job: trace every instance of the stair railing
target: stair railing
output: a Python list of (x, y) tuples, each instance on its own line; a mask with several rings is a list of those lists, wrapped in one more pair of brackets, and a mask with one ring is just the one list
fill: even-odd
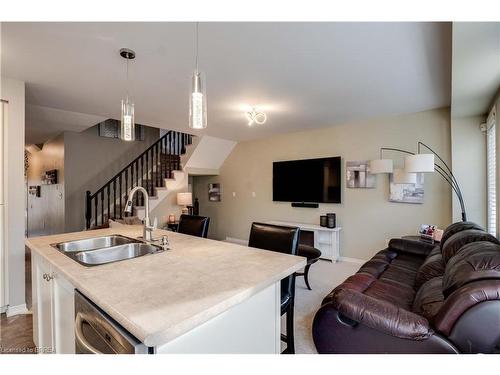
[[(96, 227), (104, 225), (109, 219), (123, 219), (124, 213), (124, 206), (130, 191), (136, 186), (143, 186), (150, 195), (154, 195), (156, 187), (162, 187), (164, 179), (173, 177), (173, 170), (181, 170), (180, 156), (186, 152), (186, 146), (192, 144), (192, 135), (174, 131), (169, 131), (139, 155), (94, 193), (86, 190), (86, 198), (85, 215), (86, 229), (90, 229), (92, 225)], [(136, 194), (136, 206), (142, 201), (142, 196)]]

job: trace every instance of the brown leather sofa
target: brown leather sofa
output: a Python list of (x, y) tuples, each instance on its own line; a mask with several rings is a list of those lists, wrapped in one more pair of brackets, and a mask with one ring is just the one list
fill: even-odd
[(417, 241), (404, 239), (392, 239), (387, 249), (380, 251), (354, 274), (333, 290), (324, 300), (313, 321), (313, 339), (319, 353), (500, 353), (500, 246), (498, 240), (484, 231), (480, 226), (470, 222), (461, 222), (450, 225), (444, 232), (441, 243), (436, 246)]

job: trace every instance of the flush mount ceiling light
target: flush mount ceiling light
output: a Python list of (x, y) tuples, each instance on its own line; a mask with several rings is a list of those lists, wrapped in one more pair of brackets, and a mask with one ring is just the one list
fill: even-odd
[(121, 126), (120, 139), (127, 141), (135, 141), (135, 116), (134, 105), (133, 101), (129, 97), (129, 60), (135, 59), (135, 52), (127, 48), (120, 49), (120, 54), (126, 61), (126, 98), (121, 100)]
[(207, 127), (207, 111), (206, 96), (204, 80), (201, 73), (198, 68), (198, 29), (199, 25), (197, 21), (196, 25), (195, 44), (195, 70), (192, 77), (192, 86), (190, 98), (189, 121), (189, 127), (193, 129), (203, 129)]
[(248, 121), (248, 125), (251, 126), (255, 124), (261, 125), (265, 123), (267, 119), (267, 115), (263, 112), (259, 111), (258, 112), (256, 108), (252, 108), (251, 110), (245, 113), (245, 115)]

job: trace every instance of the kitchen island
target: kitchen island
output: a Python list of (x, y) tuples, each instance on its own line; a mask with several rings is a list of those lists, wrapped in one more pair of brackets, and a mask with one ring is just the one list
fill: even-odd
[(75, 345), (74, 324), (75, 319), (74, 300), (75, 288), (128, 332), (145, 345), (150, 353), (280, 353), (280, 280), (306, 265), (305, 258), (251, 248), (229, 243), (158, 230), (153, 233), (154, 237), (168, 235), (171, 250), (93, 267), (83, 266), (56, 249), (51, 244), (117, 234), (136, 239), (142, 235), (142, 226), (124, 226), (117, 228), (70, 233), (26, 239), (26, 245), (32, 252), (34, 342), (40, 348), (58, 353), (73, 353)]

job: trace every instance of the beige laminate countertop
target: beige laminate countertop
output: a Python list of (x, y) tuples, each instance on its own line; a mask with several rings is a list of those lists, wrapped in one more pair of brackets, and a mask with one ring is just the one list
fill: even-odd
[(116, 234), (136, 238), (142, 235), (142, 226), (125, 226), (118, 228), (70, 233), (26, 239), (26, 244), (31, 250), (48, 260), (58, 272), (68, 279), (72, 284), (147, 346), (158, 346), (168, 342), (198, 326), (301, 268), (306, 264), (305, 258), (251, 248), (229, 243), (158, 230), (154, 232), (154, 238), (168, 233), (171, 250), (164, 252), (93, 267), (84, 267), (49, 245), (66, 241)]

